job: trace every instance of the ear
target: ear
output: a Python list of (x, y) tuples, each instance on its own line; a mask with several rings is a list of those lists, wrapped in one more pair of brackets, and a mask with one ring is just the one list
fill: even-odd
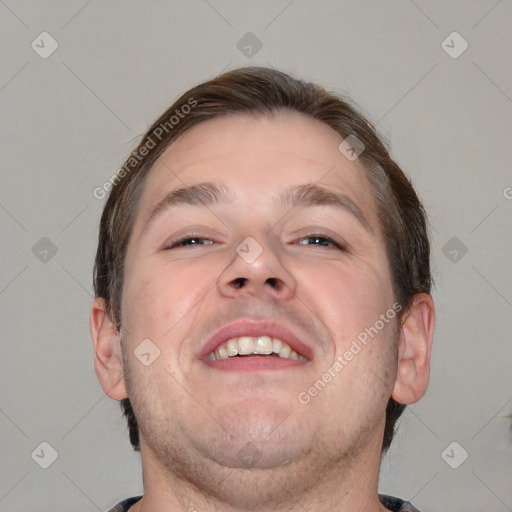
[(399, 335), (397, 376), (391, 397), (396, 401), (403, 404), (411, 404), (417, 402), (424, 394), (428, 385), (430, 373), (430, 362), (435, 322), (435, 310), (433, 301), (430, 295), (425, 293), (419, 293), (413, 299), (412, 305), (401, 325)]
[(94, 364), (95, 370), (101, 385), (106, 395), (113, 399), (120, 400), (127, 398), (124, 377), (119, 333), (107, 314), (106, 301), (102, 298), (94, 298), (92, 305), (90, 319), (90, 327), (94, 348)]

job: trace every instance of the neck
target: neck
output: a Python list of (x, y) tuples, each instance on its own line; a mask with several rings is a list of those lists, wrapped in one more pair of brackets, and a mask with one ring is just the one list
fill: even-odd
[(129, 512), (162, 512), (172, 510), (211, 512), (380, 512), (387, 510), (379, 501), (377, 488), (380, 463), (380, 438), (355, 454), (348, 454), (325, 465), (319, 457), (311, 454), (300, 460), (271, 469), (245, 469), (224, 467), (210, 460), (190, 460), (187, 467), (163, 463), (143, 440), (141, 443), (145, 495)]

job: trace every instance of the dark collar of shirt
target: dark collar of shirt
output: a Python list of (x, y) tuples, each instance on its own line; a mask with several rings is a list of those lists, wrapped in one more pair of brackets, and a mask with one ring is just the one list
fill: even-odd
[[(391, 496), (379, 494), (379, 498), (381, 503), (392, 512), (420, 512), (412, 504), (401, 499)], [(143, 496), (138, 496), (127, 499), (119, 503), (107, 512), (128, 512), (129, 508), (140, 500)]]

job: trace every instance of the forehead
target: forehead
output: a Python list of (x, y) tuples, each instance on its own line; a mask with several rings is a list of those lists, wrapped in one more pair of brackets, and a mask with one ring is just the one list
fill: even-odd
[(156, 162), (147, 179), (137, 218), (138, 224), (148, 216), (153, 206), (172, 190), (188, 185), (209, 181), (223, 183), (242, 202), (250, 198), (271, 196), (290, 185), (317, 184), (348, 195), (367, 213), (371, 224), (378, 223), (375, 213), (373, 197), (364, 169), (359, 160), (350, 161), (337, 149), (343, 139), (338, 133), (324, 123), (292, 111), (282, 111), (270, 115), (232, 114), (215, 118), (201, 123), (190, 129), (172, 143)]

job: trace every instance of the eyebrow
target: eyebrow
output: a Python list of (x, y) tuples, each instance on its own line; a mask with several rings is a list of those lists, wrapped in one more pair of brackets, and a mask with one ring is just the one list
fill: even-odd
[[(353, 200), (345, 194), (336, 192), (315, 184), (294, 185), (281, 192), (278, 196), (273, 198), (273, 203), (277, 202), (292, 207), (333, 206), (351, 214), (368, 231), (373, 233), (373, 228), (361, 210)], [(152, 210), (144, 224), (143, 232), (147, 231), (157, 218), (170, 209), (186, 205), (210, 207), (221, 202), (230, 203), (234, 202), (234, 196), (226, 186), (210, 182), (206, 182), (182, 187), (172, 191), (163, 198)]]
[(161, 215), (169, 209), (185, 205), (209, 207), (220, 202), (225, 202), (229, 203), (233, 202), (234, 198), (225, 186), (209, 182), (205, 182), (199, 184), (181, 187), (168, 193), (154, 208), (151, 212), (143, 227), (143, 233), (149, 229), (151, 224)]
[(333, 191), (324, 187), (313, 184), (304, 184), (306, 185), (293, 186), (283, 191), (279, 196), (277, 200), (283, 204), (293, 207), (298, 206), (333, 206), (344, 211), (349, 213), (364, 226), (367, 231), (373, 233), (373, 229), (370, 223), (360, 208), (350, 197), (345, 194)]

